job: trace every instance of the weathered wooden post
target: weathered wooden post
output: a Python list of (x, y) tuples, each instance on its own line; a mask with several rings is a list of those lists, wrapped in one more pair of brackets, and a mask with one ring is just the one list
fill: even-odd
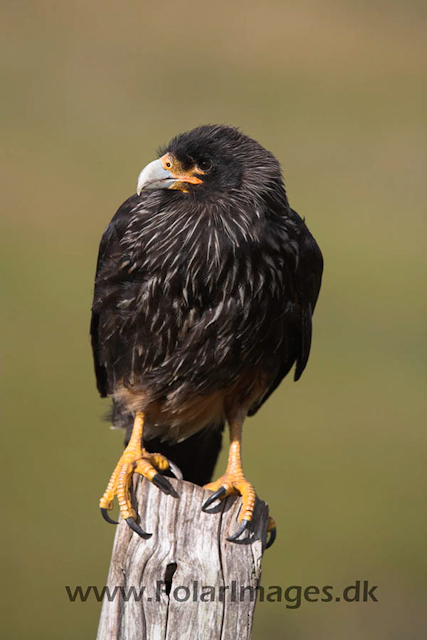
[(256, 588), (259, 584), (261, 573), (261, 561), (266, 539), (268, 508), (266, 504), (257, 500), (251, 533), (236, 542), (229, 542), (225, 539), (236, 530), (241, 498), (231, 496), (212, 507), (208, 513), (202, 512), (201, 506), (211, 493), (188, 482), (170, 479), (177, 496), (166, 495), (140, 476), (134, 475), (134, 501), (145, 530), (154, 534), (146, 541), (131, 531), (122, 520), (117, 528), (108, 579), (108, 595), (104, 598), (98, 632), (97, 640), (245, 640), (250, 639), (256, 598)]

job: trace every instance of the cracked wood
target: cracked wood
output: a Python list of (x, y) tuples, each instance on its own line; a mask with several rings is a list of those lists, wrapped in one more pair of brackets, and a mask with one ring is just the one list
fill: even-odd
[[(134, 476), (134, 502), (145, 530), (153, 534), (149, 540), (143, 540), (122, 521), (117, 528), (108, 579), (110, 599), (104, 598), (98, 631), (97, 640), (234, 640), (245, 640), (251, 637), (255, 600), (251, 600), (249, 591), (259, 585), (268, 516), (268, 505), (257, 499), (251, 533), (240, 541), (230, 543), (225, 539), (237, 529), (241, 498), (232, 495), (211, 507), (208, 513), (202, 512), (201, 506), (211, 493), (198, 486), (184, 481), (170, 480), (178, 496), (168, 496), (140, 476)], [(240, 590), (247, 587), (240, 602)]]

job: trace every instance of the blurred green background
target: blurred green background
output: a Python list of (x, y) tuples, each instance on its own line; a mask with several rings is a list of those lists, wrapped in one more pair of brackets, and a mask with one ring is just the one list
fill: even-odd
[(425, 292), (426, 112), (426, 4), (422, 1), (229, 2), (110, 2), (91, 0), (68, 2), (2, 2), (2, 231), (2, 436), (3, 506), (2, 638), (20, 639), (95, 638), (100, 604), (69, 604), (63, 585), (105, 585), (114, 531), (100, 519), (97, 503), (122, 447), (122, 433), (110, 431), (102, 416), (108, 408), (96, 394), (88, 335), (93, 278), (99, 240), (103, 230), (121, 202), (135, 190), (137, 174), (171, 136), (201, 123), (220, 122), (238, 125), (275, 153), (282, 163), (291, 204), (306, 218), (325, 255), (325, 279), (315, 317), (313, 352), (308, 368), (298, 385), (287, 380), (260, 413), (246, 424), (244, 447), (245, 470), (278, 521), (278, 542), (263, 558), (263, 585), (334, 585), (337, 590), (360, 579), (377, 586), (378, 603), (304, 603), (294, 611), (276, 603), (258, 604), (253, 639), (418, 639), (426, 636), (426, 507)]

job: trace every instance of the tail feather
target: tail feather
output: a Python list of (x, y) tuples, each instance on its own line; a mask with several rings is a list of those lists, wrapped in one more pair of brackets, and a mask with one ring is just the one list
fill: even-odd
[(158, 438), (143, 442), (148, 452), (157, 452), (162, 454), (177, 465), (180, 469), (183, 475), (184, 479), (199, 485), (203, 485), (207, 483), (211, 480), (218, 457), (221, 449), (223, 429), (225, 425), (216, 426), (209, 425), (201, 431), (178, 443), (173, 443), (163, 442)]

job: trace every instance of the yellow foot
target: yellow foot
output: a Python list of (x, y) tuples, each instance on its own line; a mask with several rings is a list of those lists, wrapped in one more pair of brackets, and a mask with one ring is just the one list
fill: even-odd
[(216, 499), (221, 499), (231, 494), (239, 494), (242, 498), (242, 507), (239, 516), (240, 525), (236, 533), (226, 539), (233, 542), (248, 528), (249, 524), (252, 520), (256, 498), (256, 494), (252, 485), (244, 478), (243, 473), (238, 473), (234, 474), (226, 472), (223, 476), (216, 481), (205, 485), (204, 488), (215, 492), (205, 502), (202, 507), (203, 510), (207, 509)]
[(117, 496), (122, 516), (133, 530), (145, 538), (152, 536), (140, 528), (135, 522), (137, 515), (131, 504), (129, 489), (132, 476), (134, 472), (141, 474), (167, 493), (174, 494), (173, 489), (168, 480), (157, 472), (169, 469), (169, 462), (162, 454), (150, 453), (131, 440), (119, 461), (110, 479), (106, 489), (99, 503), (103, 517), (110, 523), (118, 524), (109, 518), (107, 511), (112, 509), (114, 497)]
[(205, 503), (203, 508), (207, 508), (211, 504), (218, 498), (223, 498), (231, 494), (237, 494), (242, 496), (242, 508), (239, 517), (239, 523), (244, 520), (251, 521), (252, 519), (256, 498), (256, 494), (252, 485), (242, 476), (236, 476), (226, 473), (219, 479), (204, 486), (204, 488), (215, 492)]
[[(235, 475), (226, 473), (216, 481), (204, 485), (204, 488), (214, 492), (205, 502), (202, 507), (202, 510), (206, 510), (216, 499), (222, 499), (232, 494), (237, 494), (242, 496), (242, 507), (239, 516), (240, 525), (237, 531), (226, 540), (233, 541), (239, 538), (242, 533), (248, 528), (253, 518), (254, 509), (256, 500), (256, 494), (253, 485), (249, 482), (241, 474)], [(276, 527), (274, 519), (270, 517), (266, 532), (270, 532), (270, 537), (265, 548), (269, 548), (273, 543), (276, 536)]]

